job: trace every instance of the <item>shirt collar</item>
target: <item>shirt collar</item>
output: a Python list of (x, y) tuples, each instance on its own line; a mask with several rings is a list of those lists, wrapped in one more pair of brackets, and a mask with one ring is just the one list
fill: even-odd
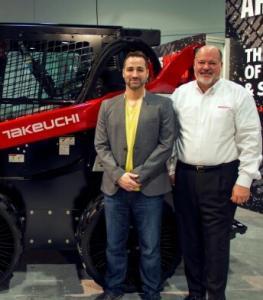
[[(147, 91), (146, 93), (146, 89), (145, 88), (143, 94), (140, 98), (144, 99), (146, 95)], [(127, 99), (127, 95), (124, 93), (123, 95), (124, 99)]]

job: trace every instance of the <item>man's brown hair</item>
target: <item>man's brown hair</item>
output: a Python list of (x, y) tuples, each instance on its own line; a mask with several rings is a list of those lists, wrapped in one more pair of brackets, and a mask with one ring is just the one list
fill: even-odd
[(144, 59), (147, 70), (149, 67), (149, 60), (147, 56), (141, 51), (137, 50), (139, 51), (132, 51), (127, 54), (125, 58), (123, 63), (123, 67), (124, 67), (126, 62), (128, 58), (133, 57), (139, 57)]

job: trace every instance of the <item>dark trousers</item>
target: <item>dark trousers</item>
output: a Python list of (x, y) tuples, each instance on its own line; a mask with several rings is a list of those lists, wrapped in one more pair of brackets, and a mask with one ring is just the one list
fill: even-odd
[(236, 207), (230, 199), (233, 187), (237, 177), (238, 165), (238, 161), (221, 165), (217, 167), (198, 171), (179, 162), (176, 171), (176, 182), (174, 200), (181, 240), (185, 266), (185, 271), (190, 295), (203, 297), (207, 294), (209, 300), (224, 300), (229, 265), (230, 247), (230, 230)]
[(105, 211), (107, 234), (107, 270), (105, 278), (105, 283), (107, 291), (116, 295), (123, 293), (123, 284), (125, 280), (127, 268), (127, 242), (130, 224), (130, 215), (133, 215), (134, 224), (137, 230), (140, 250), (140, 274), (142, 282), (142, 289), (144, 293), (144, 298), (148, 300), (160, 300), (161, 278), (160, 243), (161, 220), (163, 200), (163, 196), (157, 196), (149, 197), (144, 195), (140, 192), (130, 192), (120, 189), (115, 195), (111, 196), (105, 195), (104, 199), (105, 205)]

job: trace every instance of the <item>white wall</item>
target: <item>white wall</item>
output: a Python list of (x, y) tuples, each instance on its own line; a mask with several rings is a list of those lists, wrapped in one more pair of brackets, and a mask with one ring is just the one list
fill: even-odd
[[(215, 35), (223, 36), (225, 27), (225, 0), (202, 0), (198, 1), (194, 0), (134, 0), (130, 1), (124, 0), (97, 0), (98, 6), (98, 20), (100, 25), (119, 25), (127, 27), (160, 29), (162, 34), (162, 42), (166, 42), (197, 33), (207, 33)], [(1, 9), (0, 12), (0, 22), (7, 22), (59, 23), (75, 24), (88, 24), (95, 25), (97, 21), (96, 14), (96, 0), (0, 0)]]

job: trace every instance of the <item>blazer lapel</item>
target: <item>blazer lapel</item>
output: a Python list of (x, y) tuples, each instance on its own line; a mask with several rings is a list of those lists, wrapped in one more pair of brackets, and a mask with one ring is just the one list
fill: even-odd
[[(122, 94), (118, 96), (117, 97), (115, 109), (116, 111), (116, 118), (120, 120), (119, 121), (120, 127), (118, 131), (119, 133), (119, 137), (120, 143), (122, 143), (121, 147), (126, 148), (127, 148), (126, 130), (125, 117), (125, 104), (124, 95)], [(115, 133), (114, 133), (112, 134), (117, 134)]]
[(149, 98), (146, 91), (145, 97), (143, 99), (140, 112), (137, 128), (136, 134), (134, 147), (136, 148), (136, 146), (141, 144), (141, 142), (143, 139), (144, 138), (143, 135), (144, 130), (143, 129), (143, 121), (148, 112)]

